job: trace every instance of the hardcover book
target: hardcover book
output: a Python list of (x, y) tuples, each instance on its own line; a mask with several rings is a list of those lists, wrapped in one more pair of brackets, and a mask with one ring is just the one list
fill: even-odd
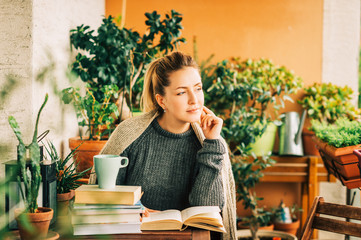
[(141, 186), (132, 186), (118, 185), (113, 189), (101, 189), (96, 185), (88, 185), (84, 184), (75, 190), (75, 204), (81, 203), (84, 204), (113, 204), (132, 205), (136, 204), (140, 200), (141, 196)]
[(76, 235), (98, 235), (113, 234), (134, 233), (141, 233), (140, 226), (140, 222), (136, 223), (119, 223), (97, 224), (81, 224), (73, 225), (73, 234)]
[(77, 215), (73, 214), (72, 217), (72, 224), (79, 224), (100, 223), (133, 223), (140, 222), (140, 213), (124, 213), (120, 214), (107, 214), (87, 215)]

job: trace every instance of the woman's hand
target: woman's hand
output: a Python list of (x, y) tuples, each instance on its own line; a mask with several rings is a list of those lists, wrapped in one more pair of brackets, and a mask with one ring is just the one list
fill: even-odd
[(144, 207), (145, 208), (142, 215), (144, 216), (142, 217), (149, 217), (149, 213), (154, 212), (160, 212), (158, 210), (154, 210)]
[(211, 110), (204, 106), (202, 111), (200, 124), (206, 139), (216, 139), (220, 138), (220, 135), (223, 123), (223, 120), (215, 115)]

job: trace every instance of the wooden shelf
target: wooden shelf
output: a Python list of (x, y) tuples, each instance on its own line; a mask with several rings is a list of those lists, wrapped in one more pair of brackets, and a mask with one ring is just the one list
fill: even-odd
[[(304, 156), (300, 157), (288, 156), (272, 156), (271, 158), (277, 161), (272, 167), (267, 168), (264, 172), (264, 177), (259, 181), (264, 182), (285, 182), (302, 183), (302, 200), (301, 198), (303, 213), (302, 211), (301, 224), (301, 230), (308, 215), (308, 211), (312, 205), (314, 199), (319, 193), (319, 182), (335, 182), (336, 178), (332, 175), (329, 174), (323, 164), (322, 160), (320, 156)], [(318, 237), (317, 236), (317, 231), (315, 231), (314, 238)]]

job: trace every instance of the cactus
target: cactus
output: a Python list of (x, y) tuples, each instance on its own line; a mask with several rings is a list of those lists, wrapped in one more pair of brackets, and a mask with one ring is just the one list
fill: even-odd
[[(18, 160), (18, 165), (20, 169), (20, 174), (17, 178), (23, 199), (25, 204), (26, 212), (35, 213), (38, 207), (37, 203), (37, 199), (40, 185), (41, 181), (40, 164), (40, 149), (37, 140), (38, 123), (39, 123), (40, 114), (44, 107), (48, 99), (48, 94), (46, 94), (45, 99), (38, 113), (36, 122), (32, 141), (29, 145), (25, 145), (19, 126), (17, 122), (13, 116), (9, 116), (8, 121), (16, 136), (19, 142), (17, 150)], [(30, 162), (30, 166), (28, 169), (26, 165), (29, 158)], [(23, 180), (24, 186), (24, 193), (21, 184), (22, 183), (21, 179)]]

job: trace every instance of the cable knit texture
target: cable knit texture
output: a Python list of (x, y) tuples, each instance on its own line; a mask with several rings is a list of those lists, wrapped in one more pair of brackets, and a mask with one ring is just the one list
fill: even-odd
[[(223, 239), (236, 239), (236, 215), (235, 186), (226, 144), (224, 139), (216, 140), (206, 140), (198, 123), (192, 123), (192, 129), (182, 134), (175, 134), (168, 132), (161, 128), (156, 120), (157, 116), (153, 111), (140, 116), (131, 118), (121, 123), (116, 129), (101, 152), (103, 154), (114, 154), (127, 156), (130, 160), (129, 167), (120, 170), (116, 184), (124, 184), (141, 185), (144, 192), (141, 200), (148, 208), (163, 210), (172, 208), (183, 209), (189, 206), (204, 205), (219, 205), (222, 209), (223, 220), (227, 233), (223, 235)], [(96, 176), (94, 172), (89, 180), (89, 184), (95, 184)], [(137, 163), (132, 162), (132, 159), (137, 159)]]
[(171, 133), (161, 128), (156, 118), (150, 125), (121, 155), (129, 158), (129, 163), (128, 167), (120, 169), (117, 179), (117, 185), (141, 185), (144, 192), (142, 199), (142, 203), (150, 209), (159, 210), (175, 209), (182, 210), (191, 206), (218, 206), (222, 209), (224, 201), (222, 181), (220, 172), (222, 167), (222, 156), (226, 151), (220, 140), (205, 140), (203, 148), (193, 130), (191, 129), (184, 133), (178, 134)]

